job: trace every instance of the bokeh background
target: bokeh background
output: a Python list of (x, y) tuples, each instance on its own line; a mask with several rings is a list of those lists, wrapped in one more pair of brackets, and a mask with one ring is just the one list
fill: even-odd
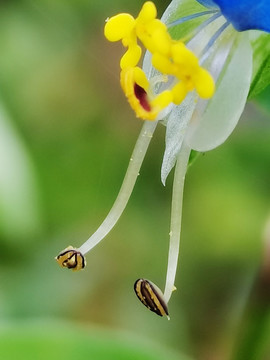
[[(130, 110), (119, 85), (119, 60), (122, 50), (119, 44), (108, 43), (103, 36), (104, 19), (121, 11), (137, 13), (144, 1), (34, 0), (2, 1), (0, 5), (0, 320), (0, 360), (86, 359), (96, 360), (111, 359), (187, 359), (212, 360), (235, 359), (270, 360), (270, 321), (269, 317), (270, 277), (270, 87), (248, 104), (239, 125), (227, 142), (214, 151), (201, 155), (189, 170), (186, 180), (180, 261), (176, 282), (177, 291), (170, 302), (171, 320), (160, 318), (140, 304), (133, 291), (133, 282), (140, 277), (149, 278), (163, 288), (166, 274), (172, 174), (165, 189), (160, 180), (160, 170), (164, 148), (165, 127), (159, 127), (150, 147), (133, 194), (124, 214), (115, 228), (87, 257), (86, 270), (76, 273), (60, 269), (53, 258), (68, 245), (80, 246), (99, 225), (111, 207), (120, 187), (131, 153), (142, 124)], [(156, 1), (160, 16), (170, 1)]]

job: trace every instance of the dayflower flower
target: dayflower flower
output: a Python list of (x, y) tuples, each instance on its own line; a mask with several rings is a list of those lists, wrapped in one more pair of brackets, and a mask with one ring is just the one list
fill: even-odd
[[(151, 310), (162, 316), (168, 314), (167, 305), (173, 291), (179, 251), (184, 180), (190, 156), (191, 150), (203, 152), (213, 149), (223, 143), (235, 128), (244, 108), (250, 89), (254, 93), (258, 92), (270, 82), (269, 71), (266, 71), (270, 52), (269, 37), (262, 32), (270, 32), (270, 2), (266, 0), (240, 0), (236, 1), (222, 0), (173, 0), (159, 21), (155, 5), (149, 1), (144, 4), (137, 18), (125, 13), (117, 15), (107, 20), (105, 27), (105, 37), (111, 41), (121, 41), (127, 50), (120, 60), (120, 83), (129, 102), (136, 115), (145, 121), (131, 157), (125, 177), (118, 196), (110, 212), (95, 233), (78, 249), (69, 247), (59, 254), (56, 259), (61, 266), (78, 270), (85, 266), (84, 255), (100, 242), (112, 229), (121, 215), (130, 197), (150, 141), (159, 122), (166, 124), (166, 145), (161, 172), (161, 178), (164, 185), (171, 170), (175, 165), (175, 169), (172, 198), (169, 256), (164, 295), (150, 280), (139, 279), (135, 282), (134, 289), (141, 302)], [(138, 66), (142, 53), (142, 46), (146, 51), (142, 69)], [(265, 75), (262, 82), (260, 74)]]

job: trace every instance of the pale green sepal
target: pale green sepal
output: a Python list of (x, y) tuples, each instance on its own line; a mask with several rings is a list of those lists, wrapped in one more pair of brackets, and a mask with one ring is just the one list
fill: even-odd
[(178, 155), (182, 145), (184, 137), (186, 133), (187, 126), (192, 116), (194, 109), (196, 105), (195, 97), (194, 93), (190, 93), (182, 103), (181, 106), (175, 106), (169, 115), (166, 127), (166, 145), (163, 160), (161, 171), (161, 180), (164, 186), (166, 181), (167, 177), (174, 166)]
[(188, 170), (190, 166), (191, 167), (200, 156), (201, 155), (203, 155), (203, 153), (195, 151), (196, 150), (191, 150), (191, 151), (188, 164)]
[(250, 31), (250, 37), (253, 50), (253, 70), (252, 81), (249, 93), (248, 98), (251, 98), (259, 94), (270, 82), (270, 34), (263, 33), (259, 31)]
[(232, 52), (231, 58), (225, 66), (223, 75), (218, 80), (219, 83), (212, 99), (210, 99), (203, 113), (200, 112), (199, 103), (196, 110), (198, 115), (193, 117), (187, 132), (186, 140), (189, 146), (194, 150), (202, 152), (210, 150), (220, 145), (227, 139), (234, 129), (237, 124), (245, 106), (250, 86), (252, 73), (252, 50), (249, 39), (248, 34), (245, 32), (238, 34), (238, 40)]

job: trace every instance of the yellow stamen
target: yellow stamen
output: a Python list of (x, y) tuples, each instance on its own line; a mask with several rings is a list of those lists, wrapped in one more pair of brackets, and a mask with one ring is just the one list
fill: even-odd
[(154, 53), (152, 57), (152, 65), (159, 71), (164, 74), (171, 74), (175, 72), (175, 67), (171, 60), (166, 56), (165, 56), (162, 54), (158, 53)]
[(173, 98), (172, 102), (177, 105), (179, 105), (185, 98), (187, 94), (188, 90), (185, 83), (183, 82), (179, 82), (173, 87), (171, 91), (172, 93)]
[(141, 42), (143, 43), (144, 47), (152, 53), (156, 52), (160, 52), (167, 55), (169, 54), (171, 38), (167, 31), (166, 25), (159, 20), (155, 19), (150, 22), (146, 24), (137, 23), (136, 28), (136, 33)]
[(154, 98), (151, 102), (151, 106), (157, 109), (158, 113), (159, 112), (168, 106), (173, 100), (173, 95), (171, 91), (169, 90), (165, 90)]
[(215, 85), (214, 81), (212, 77), (205, 69), (201, 68), (200, 68), (194, 79), (196, 90), (198, 93), (200, 97), (205, 98), (207, 99), (212, 97), (214, 93), (215, 89)]
[(124, 38), (129, 37), (131, 32), (133, 31), (135, 24), (135, 20), (130, 14), (122, 13), (108, 19), (105, 25), (104, 32), (105, 37), (110, 41), (113, 42), (118, 41)]
[(139, 22), (146, 23), (156, 18), (157, 14), (157, 11), (155, 6), (153, 2), (149, 1), (148, 1), (144, 3), (141, 10), (138, 15), (137, 20)]
[[(183, 101), (189, 91), (196, 90), (199, 96), (203, 98), (209, 98), (213, 95), (215, 88), (214, 82), (210, 74), (200, 66), (198, 59), (192, 51), (187, 48), (183, 42), (173, 40), (169, 34), (166, 25), (156, 18), (157, 14), (156, 7), (151, 1), (147, 1), (143, 6), (137, 18), (134, 19), (130, 14), (120, 14), (113, 17), (106, 23), (104, 32), (107, 39), (111, 41), (115, 41), (122, 40), (123, 45), (128, 49), (120, 60), (121, 73), (120, 80), (122, 88), (132, 108), (135, 112), (137, 116), (145, 120), (155, 120), (158, 114), (171, 103), (178, 105)], [(152, 55), (152, 65), (162, 74), (170, 76), (171, 80), (166, 90), (157, 95), (153, 95), (155, 83), (147, 80), (145, 73), (137, 65), (141, 57), (141, 47), (137, 44), (138, 39)]]
[(141, 50), (140, 46), (138, 46), (137, 44), (133, 46), (130, 46), (126, 52), (122, 57), (120, 63), (121, 70), (127, 67), (135, 67), (138, 63), (140, 59), (142, 51)]

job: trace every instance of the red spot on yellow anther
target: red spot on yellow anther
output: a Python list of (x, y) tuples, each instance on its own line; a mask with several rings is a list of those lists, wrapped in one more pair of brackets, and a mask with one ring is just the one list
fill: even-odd
[(122, 69), (120, 76), (120, 80), (121, 86), (124, 92), (131, 107), (136, 114), (136, 116), (144, 120), (155, 120), (158, 112), (151, 107), (150, 101), (148, 93), (149, 87), (149, 83), (143, 71), (138, 67), (134, 68), (130, 67)]
[(151, 111), (151, 107), (148, 100), (147, 93), (142, 87), (135, 83), (134, 86), (134, 91), (135, 97), (139, 100), (140, 104), (144, 110), (148, 111), (149, 112)]

